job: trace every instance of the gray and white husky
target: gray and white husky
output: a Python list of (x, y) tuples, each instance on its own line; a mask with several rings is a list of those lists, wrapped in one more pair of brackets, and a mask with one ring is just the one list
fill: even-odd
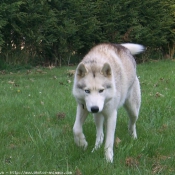
[(132, 138), (137, 138), (136, 127), (136, 121), (138, 118), (139, 110), (141, 102), (141, 97), (140, 86), (138, 78), (136, 74), (136, 64), (135, 60), (132, 55), (138, 54), (144, 50), (144, 47), (141, 45), (128, 43), (124, 44), (105, 44), (100, 44), (92, 48), (79, 64), (76, 70), (74, 81), (73, 90), (73, 94), (77, 102), (77, 108), (76, 119), (73, 127), (74, 139), (76, 144), (81, 147), (86, 148), (88, 144), (83, 133), (83, 129), (82, 126), (85, 121), (89, 112), (93, 113), (94, 118), (96, 126), (96, 140), (94, 149), (91, 151), (93, 151), (100, 147), (104, 140), (103, 125), (105, 118), (106, 126), (105, 156), (108, 162), (113, 162), (113, 149), (114, 139), (117, 117), (117, 109), (123, 105), (128, 113), (129, 117), (129, 133), (134, 137)]

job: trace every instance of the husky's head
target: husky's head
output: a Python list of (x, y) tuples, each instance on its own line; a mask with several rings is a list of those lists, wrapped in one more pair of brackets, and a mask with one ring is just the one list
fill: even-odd
[(108, 63), (104, 63), (103, 66), (96, 66), (98, 65), (90, 66), (86, 66), (86, 64), (82, 63), (80, 63), (76, 71), (74, 83), (73, 94), (75, 97), (78, 103), (83, 104), (85, 104), (88, 111), (94, 113), (101, 112), (108, 101), (113, 98), (114, 90), (114, 81), (112, 75), (111, 67)]

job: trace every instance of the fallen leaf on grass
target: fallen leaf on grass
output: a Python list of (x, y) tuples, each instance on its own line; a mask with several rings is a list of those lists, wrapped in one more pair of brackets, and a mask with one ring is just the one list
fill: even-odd
[(8, 81), (8, 83), (14, 85), (16, 83), (13, 81)]
[(20, 93), (22, 91), (18, 89), (17, 92)]
[(33, 82), (34, 82), (34, 79), (30, 78), (29, 80)]
[(36, 72), (40, 73), (44, 72), (40, 69), (37, 69)]
[(42, 72), (42, 74), (47, 74), (47, 72)]
[(27, 70), (26, 74), (30, 74), (32, 72), (29, 70)]
[(12, 159), (12, 156), (5, 158), (5, 163), (10, 164)]
[(164, 132), (167, 128), (168, 126), (165, 124), (163, 124), (160, 129), (157, 130), (160, 132)]
[(44, 105), (44, 103), (45, 102), (41, 101), (41, 105)]
[(122, 141), (117, 137), (116, 136), (115, 142), (115, 146), (118, 147), (120, 142)]
[(75, 74), (75, 70), (68, 70), (67, 73), (69, 76), (73, 76)]
[(14, 84), (14, 86), (19, 87), (19, 85), (18, 84)]
[(18, 87), (19, 85), (14, 82), (16, 81), (8, 81), (8, 83), (13, 85), (14, 86)]
[(71, 83), (71, 80), (67, 80), (68, 83)]
[(64, 119), (66, 115), (67, 114), (63, 113), (60, 112), (56, 114), (57, 119), (60, 119), (58, 120), (63, 119)]
[(159, 84), (157, 82), (156, 85), (155, 83), (153, 87), (158, 87)]
[(37, 73), (45, 74), (48, 73), (41, 70), (41, 69), (37, 69), (36, 72)]
[(46, 68), (49, 68), (50, 70), (56, 67), (52, 65), (54, 64), (50, 65)]
[(64, 83), (63, 82), (59, 82), (60, 85), (64, 85)]
[(139, 163), (137, 160), (131, 157), (127, 157), (129, 158), (126, 158), (125, 163), (126, 166), (131, 167), (137, 166)]
[(57, 79), (56, 75), (55, 77), (54, 75), (53, 79)]
[(151, 94), (150, 92), (149, 96), (153, 96), (152, 92)]
[(156, 92), (155, 96), (158, 97), (164, 97), (164, 95), (158, 92)]
[(153, 163), (152, 170), (153, 174), (158, 174), (162, 171), (164, 167), (157, 163), (155, 163), (154, 165)]
[(82, 175), (81, 171), (77, 168), (76, 167), (75, 175)]

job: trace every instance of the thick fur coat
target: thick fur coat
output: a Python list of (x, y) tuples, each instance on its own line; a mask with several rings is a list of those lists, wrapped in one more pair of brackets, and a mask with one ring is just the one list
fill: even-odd
[(73, 90), (73, 94), (77, 102), (77, 111), (76, 118), (73, 129), (75, 143), (79, 146), (85, 149), (88, 144), (83, 133), (83, 129), (82, 127), (89, 112), (93, 113), (96, 126), (96, 139), (95, 146), (93, 151), (100, 147), (104, 139), (103, 126), (104, 120), (106, 123), (106, 130), (105, 153), (106, 160), (113, 163), (113, 148), (115, 131), (117, 119), (117, 111), (119, 107), (124, 106), (128, 113), (129, 119), (129, 133), (135, 138), (137, 138), (136, 127), (136, 122), (138, 118), (139, 111), (141, 102), (141, 97), (140, 86), (138, 78), (136, 74), (136, 64), (135, 60), (132, 55), (137, 54), (143, 51), (144, 47), (140, 45), (136, 44), (107, 44), (103, 43), (105, 44), (100, 44), (92, 48), (79, 64), (76, 70), (74, 81)]

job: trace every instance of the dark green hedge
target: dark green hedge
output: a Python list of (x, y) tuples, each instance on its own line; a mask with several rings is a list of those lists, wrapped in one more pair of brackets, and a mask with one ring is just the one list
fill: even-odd
[(69, 0), (65, 1), (61, 0), (1, 0), (0, 5), (0, 46), (1, 48), (0, 59), (8, 63), (28, 63), (33, 61), (38, 62), (46, 62), (58, 64), (69, 64), (71, 58), (75, 59), (81, 57), (89, 48), (98, 43), (103, 42), (109, 42), (118, 43), (131, 42), (143, 44), (148, 48), (159, 49), (164, 54), (168, 54), (172, 57), (174, 55), (173, 50), (175, 47), (175, 22), (174, 17), (175, 9), (173, 0), (149, 0), (145, 1), (139, 0), (98, 0), (94, 1), (78, 0)]

